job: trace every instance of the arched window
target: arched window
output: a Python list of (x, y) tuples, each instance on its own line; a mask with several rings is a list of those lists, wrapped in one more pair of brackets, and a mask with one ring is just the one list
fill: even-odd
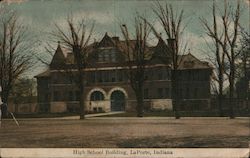
[(97, 101), (104, 100), (104, 96), (102, 92), (98, 91), (94, 91), (91, 95), (91, 99), (90, 97), (91, 101)]

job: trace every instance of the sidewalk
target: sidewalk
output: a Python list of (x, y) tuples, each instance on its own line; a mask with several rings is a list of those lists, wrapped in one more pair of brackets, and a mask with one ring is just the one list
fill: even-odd
[[(112, 115), (126, 113), (123, 111), (118, 111), (116, 112), (109, 112), (105, 113), (89, 114), (85, 115), (86, 120), (87, 119), (96, 120), (115, 120), (113, 119), (122, 120), (124, 119), (129, 120), (175, 120), (175, 119), (175, 117), (161, 117), (157, 116), (141, 117), (115, 117), (117, 116), (111, 117), (104, 117), (107, 116)], [(181, 117), (180, 119), (176, 119), (177, 120), (216, 120), (226, 120), (245, 119), (250, 121), (250, 117), (235, 117), (235, 119), (231, 119), (228, 117)], [(66, 116), (64, 117), (60, 117), (34, 118), (17, 118), (18, 122), (20, 120), (79, 120), (80, 118), (80, 116)], [(10, 118), (6, 119), (3, 120), (13, 120)], [(97, 117), (99, 116), (105, 116), (103, 117)]]
[[(80, 118), (80, 116), (67, 116), (63, 117), (54, 117), (38, 118), (15, 118), (18, 120), (79, 120)], [(89, 118), (101, 116), (113, 115), (117, 114), (126, 113), (123, 111), (118, 111), (116, 112), (111, 112), (103, 113), (91, 114), (87, 114), (86, 113), (85, 118)], [(3, 119), (6, 120), (12, 120), (12, 118), (6, 118), (8, 119)]]
[[(110, 112), (104, 113), (90, 114), (85, 115), (85, 118), (89, 118), (101, 116), (113, 115), (117, 114), (126, 113), (123, 111), (119, 111), (115, 112)], [(50, 119), (80, 119), (80, 116), (65, 116), (67, 117), (63, 117), (51, 118), (47, 118)]]

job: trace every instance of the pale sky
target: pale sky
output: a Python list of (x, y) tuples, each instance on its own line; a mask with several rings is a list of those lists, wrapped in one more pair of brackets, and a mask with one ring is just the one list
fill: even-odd
[[(47, 41), (47, 33), (55, 29), (54, 23), (64, 26), (67, 15), (72, 14), (76, 20), (85, 17), (89, 23), (95, 21), (95, 28), (93, 38), (100, 40), (107, 31), (112, 36), (121, 36), (119, 25), (125, 23), (129, 26), (133, 24), (133, 19), (136, 13), (143, 14), (154, 24), (158, 31), (164, 33), (155, 16), (152, 11), (152, 7), (155, 2), (152, 0), (6, 0), (6, 3), (2, 4), (5, 7), (10, 9), (16, 11), (23, 23), (29, 27), (30, 34), (39, 41)], [(209, 20), (211, 19), (211, 12), (212, 0), (165, 0), (169, 3), (178, 11), (184, 8), (185, 18), (185, 23), (188, 23), (184, 37), (185, 41), (188, 41), (190, 51), (196, 56), (201, 59), (204, 58), (204, 52), (202, 55), (202, 51), (207, 51), (205, 39), (209, 42), (204, 30), (200, 22), (199, 17), (203, 17)], [(241, 24), (245, 29), (249, 31), (250, 23), (249, 0), (242, 0), (241, 2), (243, 10), (241, 17)], [(37, 67), (28, 75), (31, 76), (36, 75), (43, 71), (44, 67)], [(223, 0), (217, 0), (219, 8), (223, 7)], [(36, 49), (40, 53), (44, 53), (42, 45)], [(156, 39), (154, 37), (150, 39), (151, 44), (155, 44)], [(231, 4), (235, 4), (236, 0), (229, 0)], [(163, 3), (166, 1), (161, 1), (159, 2)]]

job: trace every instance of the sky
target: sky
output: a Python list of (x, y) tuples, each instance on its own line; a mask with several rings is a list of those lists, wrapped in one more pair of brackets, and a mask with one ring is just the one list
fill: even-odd
[[(137, 13), (144, 15), (149, 21), (153, 23), (157, 30), (162, 33), (164, 39), (164, 32), (155, 15), (152, 11), (154, 4), (154, 0), (5, 0), (5, 2), (0, 5), (14, 11), (19, 15), (21, 21), (29, 28), (29, 32), (32, 36), (34, 38), (42, 43), (36, 49), (37, 53), (46, 53), (44, 50), (44, 43), (49, 40), (49, 33), (55, 29), (55, 24), (64, 27), (66, 23), (67, 16), (71, 14), (76, 21), (84, 17), (89, 24), (94, 22), (95, 24), (94, 32), (92, 40), (101, 40), (101, 39), (107, 31), (110, 36), (118, 36), (122, 37), (119, 26), (122, 24), (126, 24), (129, 28), (133, 26), (134, 18)], [(210, 21), (212, 20), (211, 13), (212, 0), (163, 0), (159, 2), (163, 4), (166, 2), (173, 5), (173, 7), (177, 12), (184, 8), (184, 23), (188, 24), (183, 35), (184, 42), (188, 42), (188, 48), (191, 53), (201, 59), (205, 59), (204, 52), (208, 52), (207, 43), (212, 42), (206, 35), (199, 18), (204, 18)], [(241, 0), (242, 8), (242, 13), (240, 23), (248, 32), (250, 25), (250, 16), (249, 18), (250, 10), (250, 4), (249, 0)], [(40, 73), (47, 67), (38, 64), (33, 70), (34, 71), (28, 73), (28, 76), (31, 77)], [(157, 40), (153, 35), (149, 40), (150, 44), (152, 45), (156, 44)], [(219, 9), (223, 9), (223, 0), (216, 0)], [(235, 6), (237, 0), (228, 0)]]

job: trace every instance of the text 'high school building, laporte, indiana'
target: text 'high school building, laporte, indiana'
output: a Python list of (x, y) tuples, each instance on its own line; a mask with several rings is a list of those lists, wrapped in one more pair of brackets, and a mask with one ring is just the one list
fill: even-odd
[[(126, 43), (117, 37), (111, 37), (106, 33), (100, 42), (95, 42), (89, 45), (89, 54), (88, 58), (89, 63), (85, 71), (86, 85), (84, 90), (86, 111), (91, 112), (128, 111), (134, 111), (136, 108), (136, 100), (134, 92), (130, 86), (127, 74), (126, 57), (123, 52), (126, 48)], [(61, 112), (79, 112), (79, 91), (72, 80), (72, 75), (67, 75), (67, 71), (63, 71), (65, 65), (74, 65), (74, 60), (73, 53), (63, 50), (59, 43), (48, 70), (36, 76), (38, 85), (38, 103), (40, 112), (50, 112), (54, 113)], [(177, 95), (179, 107), (183, 110), (189, 109), (196, 110), (210, 109), (210, 85), (213, 68), (206, 62), (201, 61), (190, 53), (180, 56), (179, 59), (179, 65), (177, 73)], [(165, 42), (160, 39), (157, 45), (152, 47), (147, 46), (152, 55), (147, 60), (144, 90), (144, 106), (145, 110), (172, 110), (171, 87), (171, 55)], [(168, 44), (171, 45), (172, 40), (168, 40)], [(134, 39), (128, 42), (135, 42)]]

